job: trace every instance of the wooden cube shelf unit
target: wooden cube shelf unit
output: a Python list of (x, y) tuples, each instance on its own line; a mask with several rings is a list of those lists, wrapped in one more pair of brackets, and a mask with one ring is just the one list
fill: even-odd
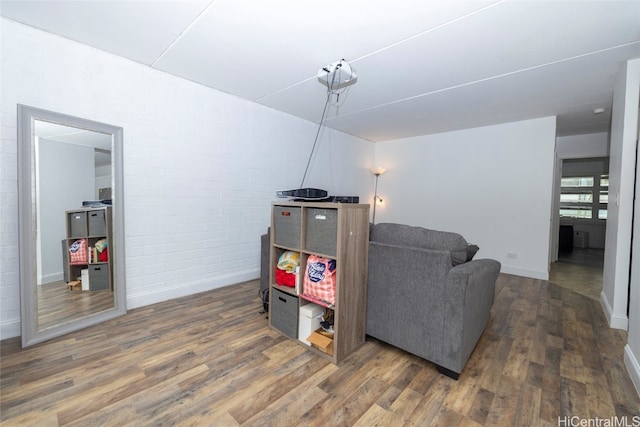
[[(82, 271), (86, 270), (87, 274), (85, 280), (88, 280), (88, 287), (83, 283), (82, 290), (96, 291), (101, 290), (113, 290), (113, 253), (110, 247), (112, 240), (112, 211), (110, 206), (102, 207), (89, 207), (72, 210), (65, 212), (66, 219), (67, 235), (64, 242), (65, 256), (65, 280), (69, 283), (76, 282), (82, 275)], [(69, 249), (76, 240), (85, 240), (86, 262), (79, 263), (70, 261), (68, 253)], [(103, 240), (107, 242), (107, 261), (98, 261), (89, 248), (93, 248), (98, 242)], [(77, 289), (77, 285), (72, 285), (70, 289)]]
[[(334, 331), (331, 355), (313, 347), (306, 347), (335, 364), (339, 364), (348, 355), (365, 342), (369, 227), (369, 205), (315, 202), (273, 202), (272, 208), (269, 280), (270, 286), (269, 325), (273, 328), (292, 338), (296, 338), (294, 325), (298, 324), (299, 308), (312, 301), (303, 294), (303, 285), (307, 260), (310, 255), (316, 255), (336, 261), (336, 303), (331, 307), (334, 311)], [(300, 266), (297, 279), (300, 284), (298, 293), (295, 287), (276, 285), (276, 269), (280, 255), (286, 250), (300, 253)], [(308, 337), (296, 337), (302, 340)]]

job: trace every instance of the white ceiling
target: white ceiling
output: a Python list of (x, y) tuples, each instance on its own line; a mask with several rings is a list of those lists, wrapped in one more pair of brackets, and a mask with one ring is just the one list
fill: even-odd
[[(326, 98), (326, 88), (316, 80), (318, 69), (343, 58), (350, 62), (359, 78), (339, 107), (329, 110), (325, 125), (373, 141), (380, 141), (539, 117), (557, 115), (559, 136), (609, 130), (613, 83), (623, 61), (640, 57), (640, 1), (536, 1), (328, 0), (313, 2), (300, 0), (124, 1), (1, 1), (0, 15), (120, 55), (149, 66), (319, 123)], [(594, 108), (605, 107), (605, 114), (593, 115)]]

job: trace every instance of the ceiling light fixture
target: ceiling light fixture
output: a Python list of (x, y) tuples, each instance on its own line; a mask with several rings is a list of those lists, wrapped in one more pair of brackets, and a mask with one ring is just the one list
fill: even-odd
[(323, 85), (327, 86), (330, 91), (334, 91), (351, 85), (356, 83), (357, 77), (355, 71), (348, 62), (343, 59), (332, 63), (318, 70), (318, 79)]
[(594, 109), (593, 112), (594, 115), (603, 114), (605, 112), (605, 108), (599, 107)]

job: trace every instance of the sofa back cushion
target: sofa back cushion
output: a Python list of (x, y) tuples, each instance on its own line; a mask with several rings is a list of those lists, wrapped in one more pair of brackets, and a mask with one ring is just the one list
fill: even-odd
[(415, 227), (401, 224), (387, 223), (379, 223), (371, 226), (370, 235), (370, 240), (381, 243), (412, 247), (427, 249), (444, 250), (450, 251), (453, 266), (467, 261), (467, 242), (461, 235), (456, 233), (433, 230), (420, 227)]

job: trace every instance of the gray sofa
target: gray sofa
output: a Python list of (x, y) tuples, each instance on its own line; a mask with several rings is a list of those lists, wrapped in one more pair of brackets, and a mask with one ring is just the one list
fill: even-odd
[(495, 285), (501, 266), (498, 261), (487, 259), (470, 260), (478, 246), (468, 244), (461, 235), (398, 224), (382, 223), (371, 226), (368, 269), (368, 295), (366, 331), (368, 335), (435, 363), (441, 373), (457, 380), (487, 324), (494, 299)]
[(270, 247), (270, 227), (269, 227), (266, 234), (261, 235), (261, 252), (260, 275), (260, 288), (259, 288), (261, 296), (269, 287), (269, 269)]

